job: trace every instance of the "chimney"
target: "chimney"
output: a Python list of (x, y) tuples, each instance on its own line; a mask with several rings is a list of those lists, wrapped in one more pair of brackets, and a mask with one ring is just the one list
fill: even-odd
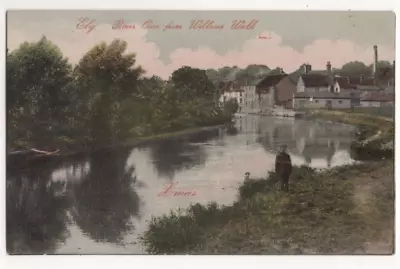
[(307, 73), (311, 71), (312, 70), (312, 66), (309, 64), (307, 64)]
[(374, 45), (374, 55), (373, 70), (373, 75), (375, 78), (377, 70), (378, 58), (378, 49), (377, 45)]
[(326, 66), (328, 74), (329, 73), (331, 73), (331, 65), (330, 61), (328, 61)]
[(303, 64), (303, 71), (305, 74), (308, 73), (308, 64)]

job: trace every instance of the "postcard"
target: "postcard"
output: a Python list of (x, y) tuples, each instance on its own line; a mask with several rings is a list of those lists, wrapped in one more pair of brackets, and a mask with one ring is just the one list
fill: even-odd
[(394, 155), (395, 13), (387, 11), (151, 11), (15, 10), (7, 12), (6, 96), (7, 108), (6, 246), (9, 255), (30, 254), (218, 254), (244, 255), (381, 254), (394, 254)]

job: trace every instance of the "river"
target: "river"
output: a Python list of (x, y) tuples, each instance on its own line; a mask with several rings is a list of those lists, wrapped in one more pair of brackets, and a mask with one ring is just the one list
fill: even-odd
[[(239, 185), (243, 182), (245, 172), (250, 172), (252, 177), (263, 177), (273, 169), (276, 152), (280, 144), (287, 144), (294, 165), (307, 164), (316, 168), (326, 168), (353, 162), (349, 153), (350, 145), (354, 138), (354, 128), (347, 125), (288, 118), (277, 118), (252, 115), (237, 117), (234, 127), (204, 131), (183, 137), (154, 142), (137, 147), (108, 150), (98, 152), (84, 156), (64, 158), (56, 161), (48, 161), (22, 169), (7, 169), (7, 249), (10, 254), (139, 254), (146, 253), (138, 238), (146, 229), (148, 221), (151, 217), (169, 213), (171, 209), (185, 208), (192, 203), (207, 203), (213, 201), (223, 204), (229, 204), (236, 200)], [(169, 183), (174, 183), (172, 190), (192, 193), (184, 196), (159, 195)]]

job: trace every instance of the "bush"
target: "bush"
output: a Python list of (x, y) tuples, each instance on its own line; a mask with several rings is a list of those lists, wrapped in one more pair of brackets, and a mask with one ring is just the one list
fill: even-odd
[[(255, 194), (260, 193), (267, 193), (275, 189), (276, 189), (276, 185), (279, 181), (278, 175), (274, 172), (269, 172), (269, 173), (266, 179), (250, 179), (244, 182), (239, 188), (239, 199), (247, 199), (252, 198)], [(315, 169), (305, 165), (299, 166), (293, 166), (292, 173), (290, 177), (290, 181), (298, 181), (308, 179), (314, 179), (317, 175), (317, 174)]]
[[(202, 243), (206, 237), (207, 233), (205, 231), (206, 228), (225, 222), (233, 214), (229, 207), (219, 207), (214, 201), (205, 206), (198, 203), (190, 206), (185, 212), (180, 211), (176, 212), (171, 211), (170, 215), (165, 215), (151, 219), (149, 227), (141, 239), (145, 245), (148, 252), (153, 254), (164, 253), (177, 253), (184, 252), (193, 248)], [(228, 218), (221, 218), (221, 214), (226, 217)]]

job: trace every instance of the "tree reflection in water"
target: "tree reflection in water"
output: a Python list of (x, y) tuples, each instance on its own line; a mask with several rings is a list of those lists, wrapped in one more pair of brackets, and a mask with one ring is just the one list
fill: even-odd
[(131, 222), (131, 217), (139, 217), (139, 198), (133, 187), (136, 177), (134, 173), (135, 169), (134, 166), (128, 167), (124, 167), (131, 150), (112, 150), (95, 153), (89, 158), (90, 166), (90, 170), (80, 183), (74, 185), (71, 194), (73, 205), (71, 213), (76, 223), (84, 233), (95, 241), (108, 242), (118, 244), (122, 244), (123, 236), (134, 228)]
[(203, 165), (206, 160), (206, 154), (200, 145), (195, 144), (191, 144), (186, 141), (182, 139), (167, 139), (169, 140), (160, 141), (151, 146), (151, 157), (154, 163), (156, 169), (159, 176), (166, 177), (171, 180), (172, 180), (176, 172), (184, 169), (188, 169), (196, 165)]
[(58, 243), (64, 242), (69, 235), (67, 229), (67, 219), (66, 210), (68, 207), (68, 202), (64, 196), (57, 195), (64, 186), (63, 183), (51, 181), (51, 174), (52, 170), (47, 164), (39, 167), (38, 166), (21, 171), (7, 171), (6, 212), (7, 251), (11, 254), (50, 254), (54, 252)]

